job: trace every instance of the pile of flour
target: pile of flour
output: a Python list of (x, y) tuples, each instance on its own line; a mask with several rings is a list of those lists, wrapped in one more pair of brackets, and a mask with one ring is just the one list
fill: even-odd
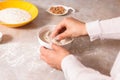
[(31, 19), (31, 15), (26, 11), (18, 8), (8, 8), (0, 10), (0, 22), (2, 22), (10, 24), (16, 24), (28, 21)]

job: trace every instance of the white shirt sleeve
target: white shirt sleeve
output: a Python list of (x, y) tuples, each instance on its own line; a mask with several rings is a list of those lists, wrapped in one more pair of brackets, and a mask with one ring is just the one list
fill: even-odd
[(86, 23), (86, 28), (91, 41), (95, 40), (96, 39), (119, 39), (120, 41), (120, 17), (116, 18), (100, 21), (97, 21)]
[[(117, 57), (113, 66), (110, 74), (112, 75), (110, 76), (109, 76), (102, 74), (99, 72), (91, 68), (89, 68), (85, 66), (74, 57), (76, 56), (70, 55), (66, 56), (62, 61), (61, 66), (65, 76), (66, 80), (120, 80), (120, 52), (119, 55)], [(98, 21), (87, 23), (86, 22), (86, 26), (89, 36), (90, 36), (90, 40), (92, 41), (96, 39), (119, 39), (120, 41), (120, 18), (115, 18), (111, 19), (102, 21)]]
[(120, 52), (119, 55), (118, 55), (116, 60), (115, 61), (115, 62), (111, 71), (111, 76), (109, 76), (102, 74), (99, 72), (91, 68), (89, 68), (85, 66), (74, 57), (76, 56), (70, 55), (66, 56), (63, 60), (61, 64), (62, 69), (64, 73), (66, 80), (120, 80)]
[(91, 68), (88, 68), (86, 67), (77, 60), (73, 55), (68, 55), (70, 56), (66, 56), (63, 60), (61, 66), (65, 76), (66, 80), (112, 80), (112, 78), (108, 76), (102, 74), (95, 70)]

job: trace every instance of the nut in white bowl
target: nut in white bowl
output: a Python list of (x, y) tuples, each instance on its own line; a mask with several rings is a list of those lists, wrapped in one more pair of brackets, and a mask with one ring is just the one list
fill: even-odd
[(51, 46), (52, 42), (53, 43), (57, 45), (64, 46), (72, 42), (73, 40), (73, 38), (67, 38), (60, 41), (59, 41), (54, 38), (53, 40), (50, 36), (51, 32), (53, 31), (56, 25), (47, 25), (43, 27), (42, 27), (39, 32), (38, 34), (38, 38), (40, 45), (50, 49), (52, 49)]
[(72, 10), (72, 13), (75, 13), (75, 9), (71, 7), (69, 7), (62, 5), (54, 5), (50, 6), (47, 10), (47, 12), (48, 12), (53, 15), (65, 15), (70, 11), (68, 10)]

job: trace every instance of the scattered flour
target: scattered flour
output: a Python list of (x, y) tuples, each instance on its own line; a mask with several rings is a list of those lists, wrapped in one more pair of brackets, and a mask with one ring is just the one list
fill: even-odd
[(18, 8), (5, 8), (7, 9), (0, 10), (0, 21), (6, 23), (12, 24), (16, 24), (28, 21), (31, 19), (31, 15), (26, 11)]

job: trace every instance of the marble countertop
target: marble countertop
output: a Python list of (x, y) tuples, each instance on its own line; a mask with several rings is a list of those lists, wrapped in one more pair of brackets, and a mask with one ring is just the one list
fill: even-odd
[[(0, 79), (3, 80), (65, 80), (63, 72), (55, 70), (50, 67), (43, 61), (39, 58), (40, 52), (39, 53), (40, 46), (39, 48), (40, 45), (38, 41), (38, 33), (40, 28), (46, 25), (58, 24), (62, 19), (68, 16), (71, 16), (80, 20), (86, 22), (97, 20), (101, 20), (108, 19), (120, 16), (120, 1), (118, 0), (43, 0), (25, 0), (34, 4), (38, 7), (39, 11), (39, 15), (34, 21), (29, 24), (22, 27), (16, 28), (10, 28), (2, 26), (0, 26), (0, 31), (4, 34), (2, 42), (0, 44)], [(76, 38), (70, 46), (70, 49), (71, 53), (75, 55), (83, 64), (87, 66), (95, 69), (99, 71), (104, 74), (109, 75), (110, 70), (118, 52), (120, 49), (120, 41), (114, 40), (98, 40), (91, 42), (90, 43), (89, 37), (79, 37), (81, 38)], [(54, 16), (46, 12), (46, 10), (50, 5), (54, 5), (55, 4), (60, 4), (72, 7), (77, 10), (74, 14), (70, 14), (63, 16)]]

